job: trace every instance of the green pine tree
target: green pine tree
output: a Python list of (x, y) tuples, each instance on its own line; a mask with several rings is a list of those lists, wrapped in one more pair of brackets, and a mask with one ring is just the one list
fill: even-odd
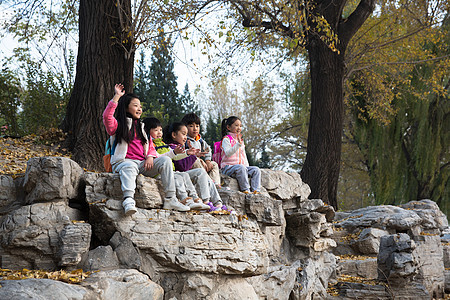
[(200, 116), (201, 113), (197, 104), (193, 98), (191, 96), (188, 83), (186, 83), (184, 89), (183, 93), (180, 97), (180, 101), (182, 109), (183, 109), (183, 113), (187, 114), (188, 113), (194, 113), (199, 116)]
[(159, 102), (156, 98), (152, 97), (150, 93), (150, 69), (146, 62), (145, 52), (141, 51), (139, 60), (137, 64), (134, 79), (134, 93), (138, 96), (141, 101), (143, 108), (143, 117), (153, 116), (161, 120), (163, 120), (164, 113), (161, 106)]
[(169, 37), (162, 31), (152, 49), (153, 53), (151, 60), (151, 63), (149, 71), (149, 84), (148, 101), (157, 101), (162, 109), (163, 115), (163, 122), (166, 124), (181, 120), (184, 114), (184, 108), (180, 102), (179, 93), (177, 87), (177, 78), (174, 72), (174, 62), (171, 55), (172, 44)]

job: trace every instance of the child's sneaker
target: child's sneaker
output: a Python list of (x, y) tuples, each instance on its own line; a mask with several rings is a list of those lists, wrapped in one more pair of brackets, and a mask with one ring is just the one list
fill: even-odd
[(236, 211), (230, 206), (222, 205), (221, 210), (223, 210), (229, 212), (231, 214), (236, 214)]
[(189, 211), (190, 209), (191, 208), (181, 203), (175, 198), (171, 198), (169, 199), (165, 199), (163, 208), (165, 209), (181, 211), (182, 212)]
[(260, 192), (255, 190), (254, 192), (253, 190), (253, 194), (256, 194), (254, 195), (258, 194), (262, 194)]
[(124, 209), (124, 210), (126, 216), (130, 216), (136, 213), (137, 211), (135, 204), (135, 200), (129, 197), (128, 197), (123, 201), (122, 205)]
[(202, 206), (198, 209), (201, 210), (209, 210), (210, 208), (211, 207), (207, 204), (203, 202), (201, 198), (197, 198), (193, 200), (195, 201), (194, 202), (199, 204)]
[(209, 212), (218, 211), (222, 209), (219, 207), (214, 206), (214, 204), (210, 201), (206, 203), (209, 207), (209, 209), (210, 207)]
[[(200, 203), (194, 201), (191, 197), (188, 197), (184, 199), (181, 203), (187, 206), (192, 210), (195, 210), (202, 209), (203, 205)], [(208, 207), (209, 209), (209, 206)]]
[(248, 190), (244, 190), (246, 191), (242, 191), (242, 193), (247, 194), (248, 194), (252, 193)]

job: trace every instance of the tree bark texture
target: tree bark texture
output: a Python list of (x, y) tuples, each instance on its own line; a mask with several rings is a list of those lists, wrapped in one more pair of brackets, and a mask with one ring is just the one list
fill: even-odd
[(301, 176), (304, 181), (310, 185), (312, 193), (310, 197), (320, 199), (336, 208), (337, 208), (337, 188), (340, 168), (341, 146), (341, 142), (343, 126), (343, 92), (344, 60), (343, 56), (333, 52), (321, 41), (312, 42), (308, 50), (310, 63), (311, 85), (311, 108), (307, 144), (307, 152), (304, 164), (301, 172)]
[[(104, 147), (107, 136), (102, 120), (102, 114), (108, 102), (114, 95), (114, 84), (123, 83), (127, 92), (132, 92), (133, 79), (134, 55), (127, 55), (124, 47), (117, 43), (122, 41), (122, 31), (116, 1), (104, 0), (81, 0), (79, 11), (79, 42), (75, 81), (73, 90), (68, 104), (65, 118), (61, 126), (64, 131), (68, 133), (66, 145), (73, 154), (73, 159), (83, 167), (92, 170), (103, 170), (102, 157), (104, 153)], [(126, 10), (132, 6), (130, 0), (125, 0), (120, 3)], [(130, 47), (129, 43), (125, 43), (125, 47)]]
[[(341, 160), (341, 152), (343, 121), (343, 84), (346, 72), (345, 65), (345, 51), (350, 40), (374, 10), (375, 0), (362, 0), (352, 14), (346, 19), (342, 19), (342, 11), (347, 0), (324, 0), (322, 1), (314, 1), (315, 14), (323, 16), (328, 22), (332, 30), (337, 33), (339, 40), (337, 47), (340, 53), (334, 52), (323, 43), (318, 36), (313, 35), (309, 37), (307, 48), (310, 62), (311, 86), (311, 109), (307, 143), (307, 153), (301, 173), (302, 179), (311, 186), (311, 197), (320, 199), (338, 209), (337, 190)], [(315, 24), (312, 19), (309, 24)]]

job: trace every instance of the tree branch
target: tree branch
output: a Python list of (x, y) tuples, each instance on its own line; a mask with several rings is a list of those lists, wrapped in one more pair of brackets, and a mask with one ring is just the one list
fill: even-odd
[(338, 36), (340, 41), (345, 48), (350, 40), (363, 24), (366, 20), (372, 13), (375, 7), (375, 0), (362, 0), (357, 7), (348, 18), (341, 21), (338, 28)]

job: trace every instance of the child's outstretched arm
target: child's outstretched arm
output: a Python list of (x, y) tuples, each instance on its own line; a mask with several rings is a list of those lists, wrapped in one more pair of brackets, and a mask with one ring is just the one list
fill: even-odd
[(114, 117), (114, 113), (116, 108), (117, 108), (118, 102), (121, 96), (125, 94), (125, 92), (124, 88), (122, 84), (116, 84), (114, 88), (115, 90), (115, 94), (112, 100), (108, 102), (108, 104), (103, 113), (103, 122), (109, 135), (114, 135), (117, 128), (117, 121)]

